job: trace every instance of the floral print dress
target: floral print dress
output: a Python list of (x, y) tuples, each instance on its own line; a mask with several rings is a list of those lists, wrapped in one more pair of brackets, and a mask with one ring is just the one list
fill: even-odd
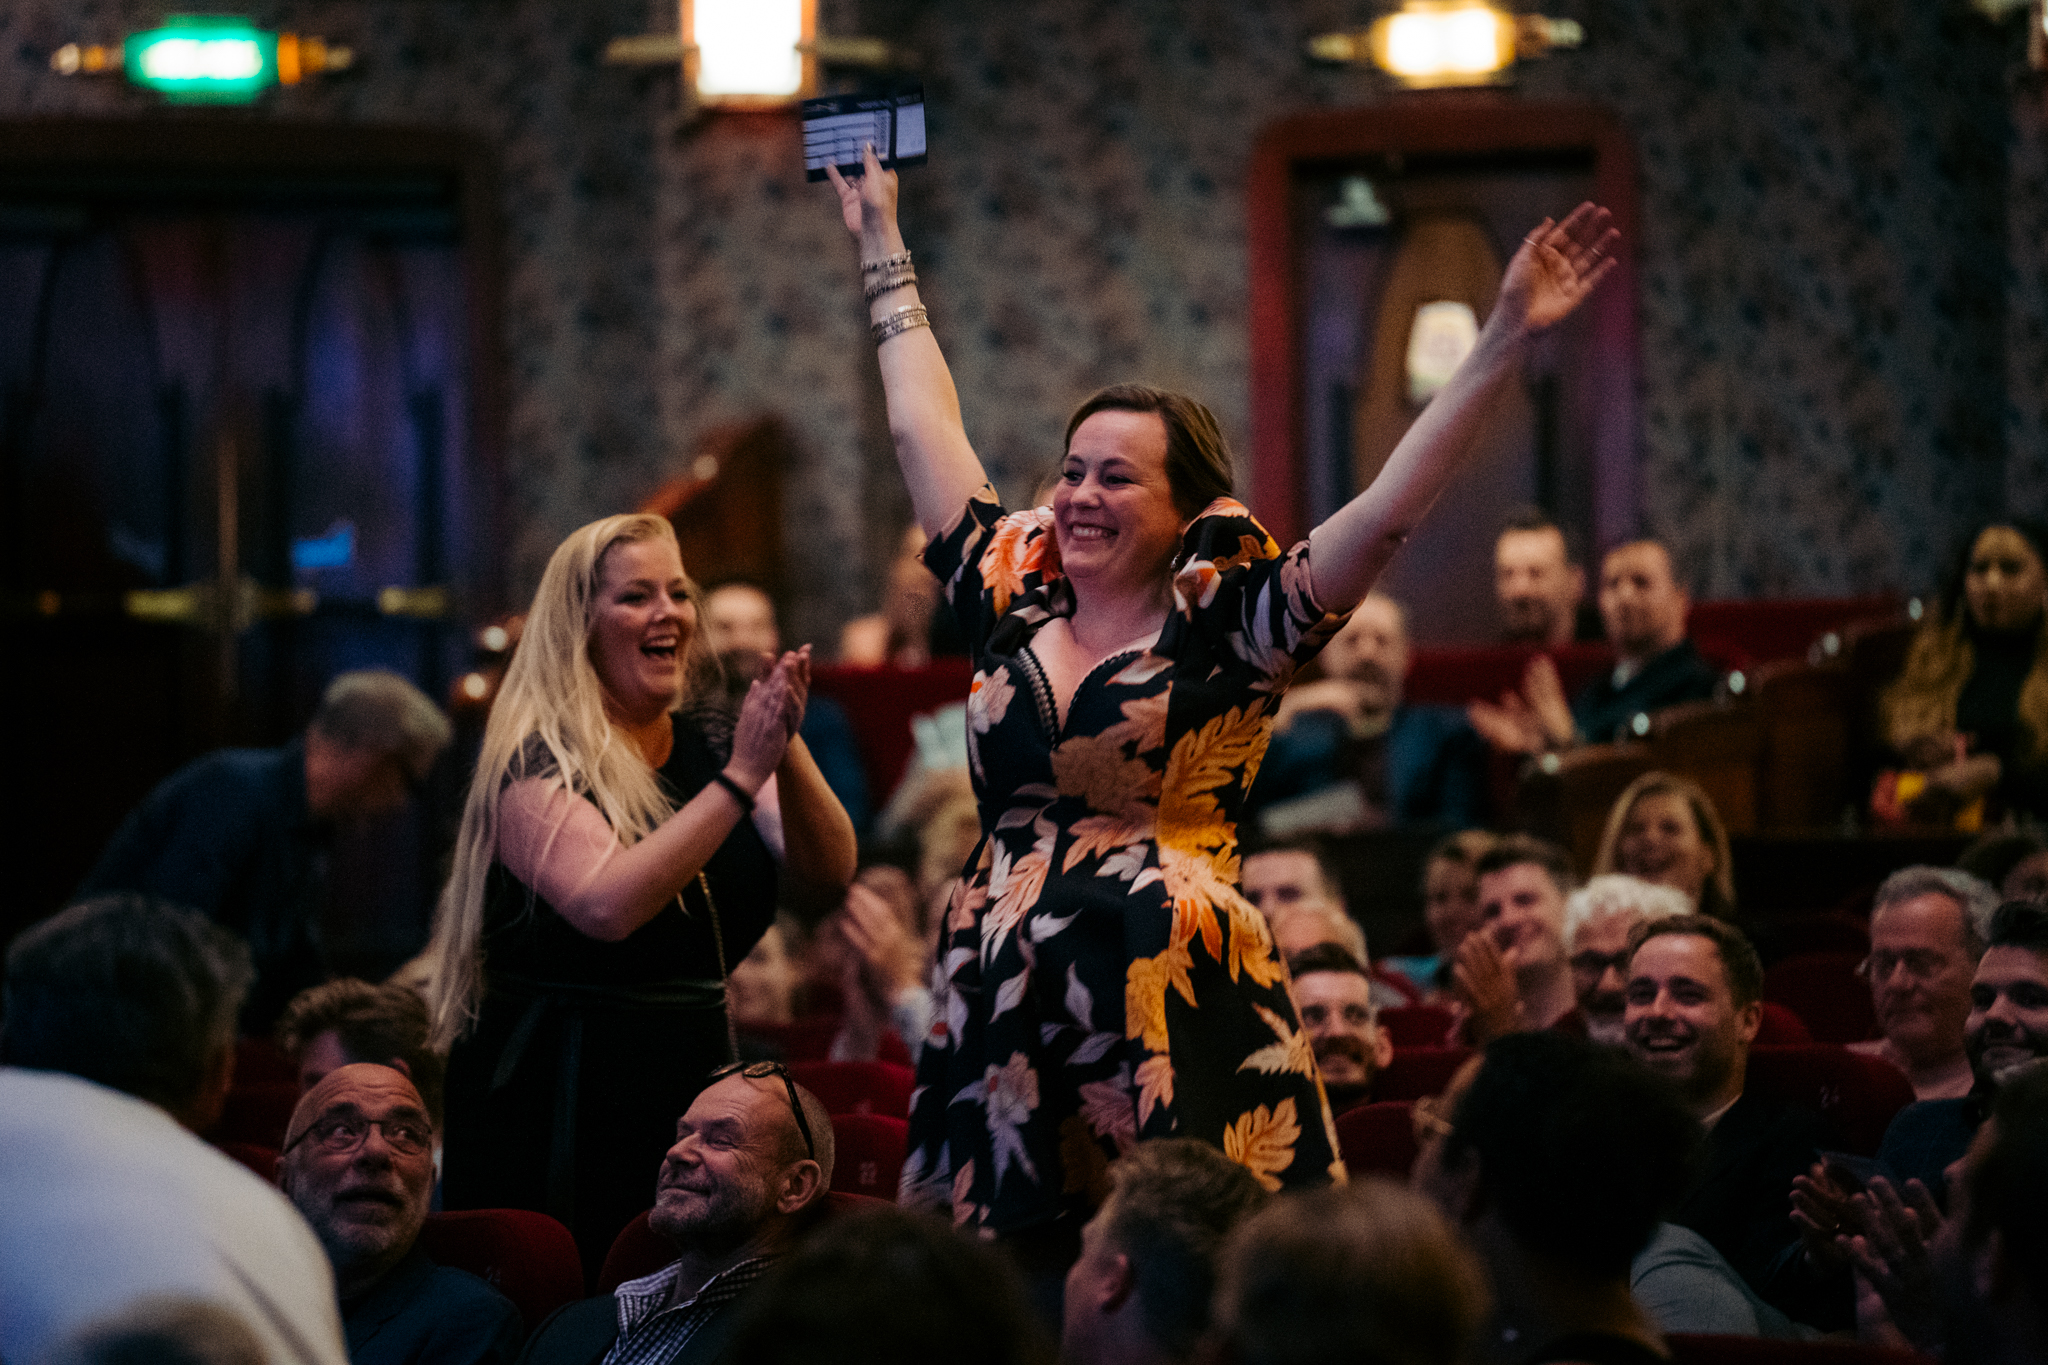
[(986, 486), (925, 553), (967, 635), (977, 667), (968, 704), (968, 750), (984, 835), (950, 904), (934, 968), (935, 1018), (920, 1061), (901, 1202), (950, 1209), (957, 1223), (1011, 1234), (1099, 1204), (1108, 1162), (1143, 1138), (1190, 1136), (1214, 1143), (1273, 1190), (1343, 1179), (1330, 1110), (1264, 917), (1240, 894), (1236, 820), (1268, 742), (1272, 715), (1292, 675), (1343, 623), (1313, 601), (1306, 542), (1284, 554), (1238, 501), (1218, 498), (1188, 528), (1173, 585), (1173, 608), (1155, 644), (1105, 659), (1078, 686), (1063, 724), (1030, 641), (1039, 625), (1074, 608), (1046, 508), (1007, 515)]

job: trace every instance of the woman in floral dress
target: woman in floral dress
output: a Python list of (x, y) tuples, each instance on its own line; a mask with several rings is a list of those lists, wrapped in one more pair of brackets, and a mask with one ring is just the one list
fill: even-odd
[(868, 154), (863, 176), (834, 179), (846, 225), (859, 242), (893, 438), (935, 572), (974, 651), (968, 746), (984, 834), (946, 917), (935, 970), (936, 1016), (920, 1060), (901, 1198), (1005, 1237), (1066, 1242), (1103, 1192), (1106, 1163), (1141, 1139), (1174, 1135), (1211, 1141), (1274, 1190), (1343, 1178), (1328, 1106), (1264, 919), (1240, 894), (1236, 822), (1288, 680), (1336, 630), (1449, 479), (1498, 398), (1515, 383), (1530, 336), (1564, 319), (1608, 271), (1615, 235), (1605, 211), (1588, 205), (1536, 229), (1514, 256), (1475, 350), (1415, 423), (1372, 486), (1285, 553), (1230, 495), (1230, 459), (1212, 415), (1192, 399), (1131, 384), (1102, 391), (1071, 419), (1052, 506), (1006, 514), (965, 436), (955, 387), (922, 311), (896, 219), (896, 179)]

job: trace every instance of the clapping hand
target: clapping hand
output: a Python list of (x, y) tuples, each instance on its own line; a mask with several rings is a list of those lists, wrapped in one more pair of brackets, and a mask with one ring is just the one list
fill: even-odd
[(1476, 1046), (1522, 1028), (1522, 1008), (1514, 975), (1491, 934), (1484, 929), (1469, 933), (1454, 952), (1451, 974), (1453, 988), (1466, 1013), (1466, 1030), (1471, 1043)]
[(1874, 1177), (1866, 1192), (1853, 1197), (1854, 1214), (1864, 1231), (1843, 1239), (1845, 1251), (1860, 1277), (1880, 1300), (1893, 1327), (1921, 1350), (1939, 1355), (1942, 1342), (1936, 1282), (1930, 1247), (1946, 1220), (1924, 1185), (1919, 1180), (1908, 1180), (1903, 1198), (1886, 1179)]
[(774, 772), (802, 720), (807, 697), (810, 672), (810, 649), (808, 645), (777, 657), (763, 675), (749, 686), (735, 729), (731, 764), (735, 778), (754, 791)]

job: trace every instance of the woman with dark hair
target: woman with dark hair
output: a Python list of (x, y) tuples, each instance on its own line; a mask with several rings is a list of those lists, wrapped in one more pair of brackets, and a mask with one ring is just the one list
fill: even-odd
[(1509, 262), (1499, 298), (1469, 358), (1415, 423), (1372, 486), (1285, 554), (1231, 494), (1231, 460), (1214, 416), (1192, 398), (1134, 384), (1101, 390), (1073, 414), (1051, 506), (1006, 514), (964, 432), (957, 393), (921, 306), (896, 218), (896, 179), (868, 154), (860, 178), (833, 177), (846, 226), (858, 242), (893, 438), (933, 569), (972, 647), (968, 748), (984, 837), (953, 898), (940, 939), (935, 1022), (921, 1057), (902, 1192), (905, 1203), (949, 1206), (956, 1221), (1044, 1247), (1043, 1269), (1064, 1268), (1111, 1157), (1141, 1139), (1172, 1134), (1216, 1144), (1272, 1189), (1328, 1183), (1341, 1168), (1329, 1112), (1264, 919), (1239, 892), (1236, 821), (1287, 682), (1335, 631), (1448, 481), (1499, 397), (1517, 382), (1530, 337), (1566, 318), (1612, 266), (1609, 215), (1590, 205), (1534, 231)]
[(1990, 799), (2005, 812), (2032, 817), (2048, 816), (2048, 632), (2042, 628), (2048, 604), (2048, 528), (2011, 518), (1986, 527), (1975, 536), (1944, 593), (1939, 612), (1926, 618), (1916, 635), (1901, 674), (1880, 697), (1883, 739), (1907, 766), (1925, 774), (1925, 791), (1907, 800), (1915, 817), (1947, 821), (1982, 797)]

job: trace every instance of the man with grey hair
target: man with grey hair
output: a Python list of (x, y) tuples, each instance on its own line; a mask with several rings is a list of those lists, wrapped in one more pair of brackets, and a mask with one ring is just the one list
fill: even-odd
[(401, 676), (381, 669), (340, 674), (330, 683), (305, 734), (278, 749), (227, 749), (204, 756), (163, 781), (124, 821), (77, 892), (79, 898), (122, 890), (152, 896), (204, 911), (249, 941), (257, 973), (242, 1019), (245, 1030), (266, 1033), (293, 995), (331, 975), (317, 935), (325, 900), (327, 855), (336, 826), (397, 811), (422, 784), (451, 736), (451, 725), (438, 707)]
[(73, 1332), (154, 1298), (174, 1296), (215, 1304), (237, 1315), (255, 1332), (271, 1365), (342, 1365), (346, 1361), (332, 1275), (318, 1241), (281, 1194), (194, 1135), (215, 1121), (232, 1077), (236, 1018), (251, 975), (247, 950), (200, 914), (127, 895), (78, 904), (22, 934), (8, 950), (0, 1004), (0, 1197), (6, 1225), (0, 1252), (0, 1360), (34, 1362)]
[(1993, 887), (1964, 871), (1915, 865), (1891, 874), (1877, 891), (1870, 920), (1870, 952), (1858, 969), (1869, 983), (1880, 1039), (1850, 1045), (1852, 1049), (1882, 1058), (1906, 1073), (1919, 1101), (1967, 1096), (1974, 1082), (1965, 1043), (1972, 977), (1982, 955), (1998, 897)]
[(1567, 897), (1565, 942), (1579, 1011), (1591, 1041), (1615, 1047), (1626, 1046), (1624, 1023), (1630, 955), (1629, 937), (1639, 923), (1691, 913), (1693, 907), (1686, 895), (1675, 888), (1657, 885), (1627, 874), (1605, 874), (1591, 880)]

